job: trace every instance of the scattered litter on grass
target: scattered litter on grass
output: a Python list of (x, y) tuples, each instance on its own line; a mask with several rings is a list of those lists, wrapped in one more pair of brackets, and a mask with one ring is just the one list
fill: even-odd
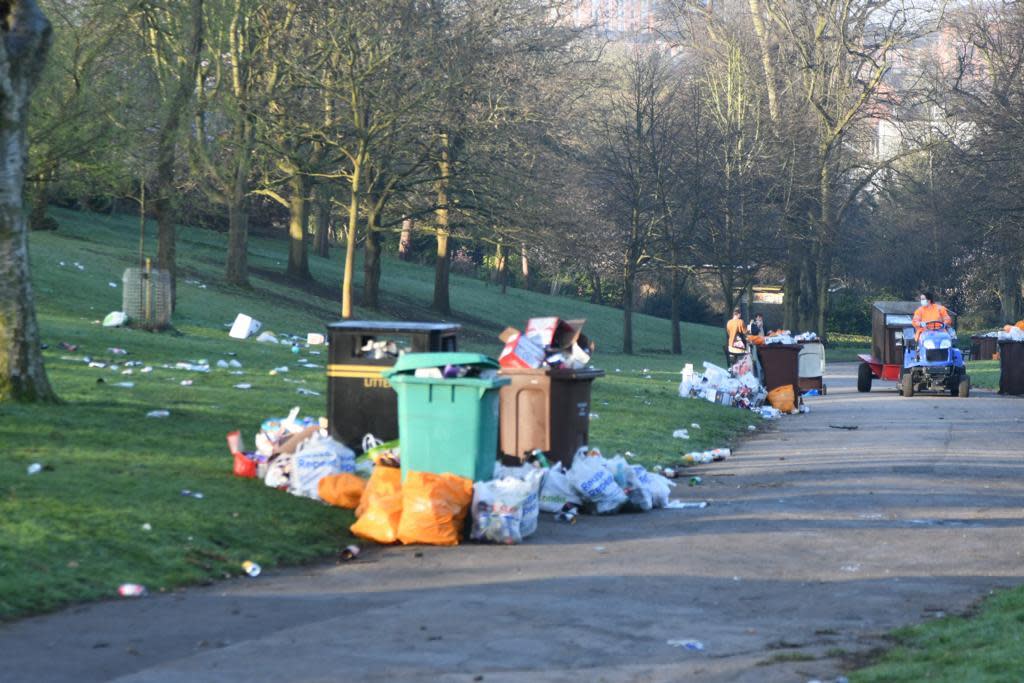
[(691, 423), (690, 427), (693, 429), (701, 429), (700, 424), (698, 423)]
[(96, 361), (88, 361), (88, 367), (93, 368), (99, 368), (101, 369), (107, 367), (107, 363)]
[(124, 375), (132, 375), (135, 371), (131, 368), (127, 368), (123, 370), (122, 370), (121, 374)]
[(595, 413), (590, 413), (589, 415), (589, 419), (593, 420), (598, 419), (600, 418), (599, 414)]
[(688, 440), (690, 437), (686, 429), (677, 429), (672, 434), (673, 438)]
[(182, 489), (180, 494), (184, 497), (191, 497), (197, 499), (204, 499), (204, 493), (197, 491), (193, 491), (189, 489)]
[(243, 313), (239, 313), (232, 324), (229, 333), (229, 337), (242, 340), (246, 339), (260, 330), (262, 326), (261, 322)]
[(106, 316), (102, 321), (102, 327), (120, 327), (125, 325), (128, 319), (127, 314), (121, 311), (113, 311)]
[(345, 547), (339, 554), (340, 560), (345, 561), (349, 561), (357, 559), (362, 551), (359, 546), (353, 544)]
[(73, 353), (77, 351), (79, 347), (78, 345), (69, 343), (64, 341), (62, 341), (58, 344), (58, 348)]
[(30, 464), (27, 468), (27, 475), (33, 475), (38, 473), (43, 470), (43, 465), (39, 462)]
[(242, 364), (236, 359), (232, 359), (228, 361), (228, 365), (232, 368), (241, 368)]
[(750, 432), (755, 432), (757, 429), (758, 428), (754, 425), (748, 425), (747, 430)]
[(234, 388), (242, 390), (247, 390), (252, 388), (252, 385), (249, 383), (241, 383), (234, 385)]
[(119, 382), (111, 385), (122, 388), (134, 388), (135, 384), (132, 382), (124, 381), (126, 382)]
[(247, 560), (242, 563), (242, 568), (249, 577), (254, 578), (258, 577), (261, 572), (261, 568), (259, 564), (249, 560)]
[(152, 366), (144, 366), (140, 371), (140, 373), (151, 373), (153, 370)]
[(195, 363), (185, 362), (179, 362), (175, 364), (174, 368), (194, 372), (208, 373), (210, 369), (209, 363), (204, 360)]
[(257, 342), (266, 343), (278, 343), (278, 338), (273, 334), (269, 332), (262, 332), (256, 339)]
[(667, 645), (693, 651), (704, 651), (705, 647), (701, 641), (692, 639), (681, 639), (677, 640), (668, 640)]
[(148, 418), (165, 418), (170, 416), (170, 411), (166, 410), (154, 410), (147, 413), (146, 416)]
[(300, 386), (297, 390), (297, 394), (305, 396), (320, 396), (320, 393)]
[(123, 583), (118, 588), (118, 594), (122, 597), (132, 597), (130, 598), (143, 597), (149, 593), (144, 585), (131, 583)]
[(118, 286), (119, 285), (115, 282), (111, 282), (113, 281), (107, 283), (110, 288), (117, 288)]
[(230, 366), (226, 360), (221, 359), (216, 362), (216, 364), (218, 368), (226, 369)]
[(152, 528), (151, 524), (147, 522), (142, 524), (141, 527), (142, 530), (147, 532), (152, 530)]
[(325, 344), (326, 340), (324, 335), (320, 333), (307, 333), (306, 343), (311, 346), (316, 345), (321, 345)]
[(180, 383), (181, 386), (190, 386), (193, 384), (193, 380), (187, 379), (186, 380), (182, 380)]
[(270, 375), (276, 375), (280, 373), (289, 373), (289, 366), (281, 366), (272, 369), (269, 372)]
[(705, 509), (710, 504), (706, 501), (691, 501), (669, 500), (665, 507), (667, 509)]
[(854, 425), (829, 424), (829, 427), (833, 429), (848, 430), (857, 430), (860, 426)]
[(76, 261), (76, 262), (73, 263), (74, 267), (78, 269), (80, 271), (84, 271), (85, 269), (84, 265), (83, 265)]

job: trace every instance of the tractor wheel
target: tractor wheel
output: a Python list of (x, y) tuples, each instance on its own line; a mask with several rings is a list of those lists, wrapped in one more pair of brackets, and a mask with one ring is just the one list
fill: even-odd
[(958, 387), (958, 396), (961, 398), (965, 398), (969, 397), (970, 393), (970, 389), (971, 385), (969, 376), (965, 374), (961, 376), (960, 381)]
[(902, 375), (900, 382), (900, 386), (901, 394), (905, 397), (912, 397), (914, 394), (913, 372), (907, 372)]
[(862, 393), (870, 392), (872, 384), (873, 377), (870, 366), (865, 363), (861, 363), (858, 370), (857, 387), (858, 391)]

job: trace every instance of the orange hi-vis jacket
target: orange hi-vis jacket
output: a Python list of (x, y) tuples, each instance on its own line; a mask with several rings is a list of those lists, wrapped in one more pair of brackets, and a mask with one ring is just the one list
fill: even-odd
[(952, 327), (952, 320), (946, 308), (940, 304), (934, 303), (925, 306), (921, 306), (915, 311), (912, 322), (915, 329), (915, 339), (919, 338), (921, 334), (926, 328), (926, 324), (930, 322), (940, 321), (948, 327)]

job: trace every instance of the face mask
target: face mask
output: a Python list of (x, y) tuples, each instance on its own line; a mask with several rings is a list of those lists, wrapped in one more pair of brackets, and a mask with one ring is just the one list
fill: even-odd
[(923, 306), (927, 306), (928, 304), (928, 300), (924, 298), (920, 299), (920, 305)]

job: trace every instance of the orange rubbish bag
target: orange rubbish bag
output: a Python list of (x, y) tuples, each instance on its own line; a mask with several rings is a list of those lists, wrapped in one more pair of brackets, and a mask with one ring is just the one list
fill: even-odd
[(473, 481), (451, 474), (438, 474), (418, 472), (408, 472), (402, 491), (402, 513), (398, 531), (398, 538), (404, 544), (457, 545), (460, 540), (464, 522), (473, 498)]
[(795, 409), (796, 397), (793, 385), (784, 385), (771, 390), (768, 395), (768, 401), (771, 406), (784, 413), (790, 413)]
[(331, 505), (348, 509), (355, 509), (359, 505), (365, 489), (366, 484), (362, 478), (352, 473), (342, 473), (323, 477), (318, 481), (318, 495), (325, 502)]
[(402, 513), (402, 492), (401, 469), (392, 467), (376, 466), (367, 484), (356, 512), (357, 520), (350, 528), (351, 532), (358, 537), (384, 544), (392, 544), (398, 540), (398, 528)]

